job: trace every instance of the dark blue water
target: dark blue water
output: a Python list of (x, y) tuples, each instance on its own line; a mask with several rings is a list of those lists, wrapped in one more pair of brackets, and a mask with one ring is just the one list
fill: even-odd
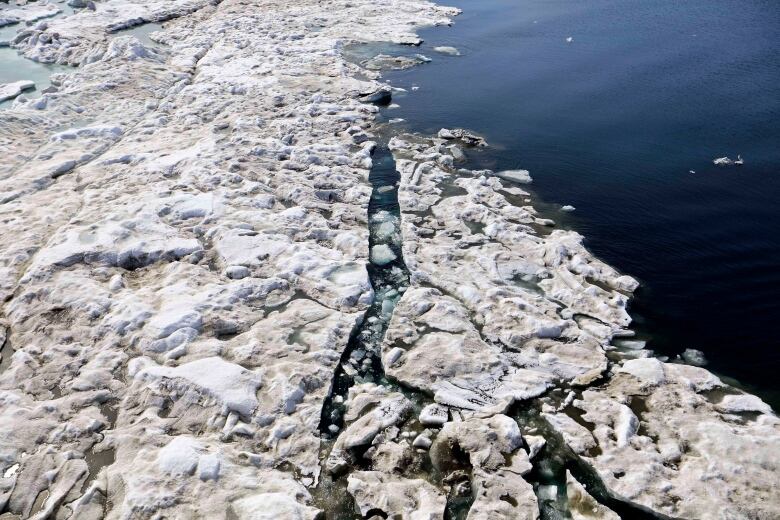
[[(414, 130), (428, 132), (457, 125), (481, 132), (493, 146), (479, 160), (495, 169), (522, 168), (532, 170), (534, 191), (546, 202), (574, 205), (578, 210), (566, 218), (566, 225), (581, 232), (593, 253), (643, 282), (631, 309), (639, 331), (651, 335), (650, 347), (660, 354), (675, 355), (689, 347), (705, 351), (711, 369), (747, 384), (778, 407), (780, 362), (780, 202), (780, 5), (777, 1), (723, 0), (458, 0), (446, 2), (464, 9), (453, 27), (426, 29), (421, 51), (435, 61), (407, 71), (385, 74), (395, 86), (420, 88), (396, 100), (402, 107), (389, 111)], [(711, 161), (718, 156), (744, 157), (743, 167), (717, 168)], [(433, 53), (432, 46), (453, 45), (463, 56), (451, 57)]]

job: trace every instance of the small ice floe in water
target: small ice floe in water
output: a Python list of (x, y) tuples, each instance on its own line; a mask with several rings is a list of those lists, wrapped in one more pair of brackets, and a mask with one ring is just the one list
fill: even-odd
[(15, 98), (20, 95), (24, 91), (35, 88), (35, 84), (33, 81), (23, 80), (10, 83), (0, 84), (0, 102)]
[(406, 120), (403, 118), (393, 118), (388, 121), (388, 123), (393, 124), (401, 123), (402, 122)]
[(576, 208), (574, 206), (570, 205), (565, 205), (561, 207), (561, 211), (570, 212), (575, 211)]
[(374, 245), (371, 249), (370, 255), (370, 259), (371, 263), (375, 264), (380, 266), (385, 265), (391, 262), (397, 258), (390, 247), (384, 244), (380, 244), (378, 245)]
[(386, 87), (382, 87), (372, 92), (366, 92), (359, 95), (359, 100), (365, 103), (370, 103), (380, 105), (387, 105), (391, 103), (392, 95), (392, 90)]
[(698, 366), (703, 366), (707, 364), (707, 361), (702, 351), (688, 348), (681, 355), (682, 359), (687, 363), (691, 365)]
[(745, 163), (739, 154), (736, 160), (733, 160), (728, 157), (722, 157), (714, 159), (713, 162), (715, 165), (720, 166), (743, 165)]
[(528, 170), (507, 170), (496, 173), (497, 176), (503, 179), (512, 181), (518, 183), (524, 184), (528, 184), (532, 182), (532, 179)]
[(452, 56), (459, 56), (460, 54), (459, 50), (457, 48), (450, 46), (438, 46), (433, 48), (433, 50), (440, 53), (445, 54)]
[(419, 90), (420, 87), (418, 86), (412, 86), (411, 89), (413, 91)]
[(694, 170), (689, 170), (689, 173), (694, 174), (697, 172)]
[(483, 137), (460, 128), (452, 129), (441, 128), (437, 134), (439, 138), (450, 140), (455, 139), (459, 139), (469, 146), (485, 147), (489, 146)]
[(569, 36), (571, 37), (567, 37), (566, 40), (567, 43), (572, 43), (573, 41), (573, 37)]

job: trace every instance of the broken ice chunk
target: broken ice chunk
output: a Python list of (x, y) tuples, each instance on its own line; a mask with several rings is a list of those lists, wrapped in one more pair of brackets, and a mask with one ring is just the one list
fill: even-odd
[(699, 350), (688, 348), (683, 352), (681, 356), (683, 360), (687, 363), (691, 365), (698, 366), (703, 366), (707, 364), (707, 361), (705, 357), (703, 352)]
[(372, 247), (370, 256), (371, 262), (376, 265), (382, 266), (394, 261), (397, 257), (389, 246), (383, 244), (379, 244)]
[(217, 480), (218, 478), (221, 464), (219, 456), (216, 454), (207, 454), (199, 457), (198, 464), (198, 475), (200, 479), (204, 481), (209, 480)]
[(532, 179), (528, 170), (507, 170), (496, 173), (497, 176), (503, 179), (512, 181), (517, 183), (526, 184), (531, 183)]
[(450, 46), (436, 46), (433, 50), (442, 54), (446, 54), (452, 56), (460, 56), (460, 52), (457, 48)]
[(433, 403), (423, 408), (420, 413), (419, 418), (419, 422), (425, 426), (440, 426), (446, 423), (448, 419), (448, 411), (446, 407)]
[(249, 416), (258, 404), (256, 392), (260, 385), (260, 376), (236, 364), (227, 362), (218, 357), (211, 357), (194, 361), (175, 367), (152, 365), (145, 368), (135, 375), (135, 379), (144, 381), (164, 383), (166, 387), (175, 386), (182, 395), (190, 389), (198, 393), (207, 395), (229, 410), (234, 410), (239, 413)]
[(24, 80), (10, 83), (0, 84), (0, 102), (15, 98), (20, 95), (23, 91), (35, 88), (34, 82)]

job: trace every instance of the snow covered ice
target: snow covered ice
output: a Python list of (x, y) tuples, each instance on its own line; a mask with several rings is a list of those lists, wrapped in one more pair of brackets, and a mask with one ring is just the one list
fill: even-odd
[[(29, 84), (0, 87), (17, 98), (0, 111), (0, 302), (0, 512), (23, 518), (92, 519), (107, 518), (312, 519), (342, 510), (442, 519), (449, 500), (469, 501), (468, 519), (539, 518), (539, 504), (529, 477), (552, 441), (512, 416), (519, 403), (548, 405), (540, 415), (615, 495), (672, 517), (725, 512), (732, 518), (770, 518), (780, 513), (772, 483), (777, 481), (778, 419), (762, 400), (729, 387), (703, 368), (646, 358), (615, 360), (609, 357), (617, 339), (631, 335), (628, 302), (638, 283), (591, 255), (576, 232), (557, 229), (533, 207), (522, 185), (532, 180), (526, 170), (495, 172), (466, 169), (470, 148), (489, 144), (473, 130), (443, 129), (434, 136), (394, 134), (388, 144), (400, 181), (378, 191), (398, 199), (401, 213), (368, 213), (379, 104), (392, 96), (378, 69), (419, 65), (428, 59), (380, 57), (354, 64), (342, 52), (349, 43), (391, 42), (417, 46), (420, 27), (449, 24), (458, 11), (422, 0), (394, 0), (381, 9), (368, 0), (280, 2), (275, 0), (167, 1), (104, 0), (65, 14), (57, 4), (34, 2), (2, 9), (0, 23), (20, 28), (7, 50), (40, 62), (69, 65), (36, 100), (15, 93)], [(563, 484), (577, 502), (599, 510), (602, 497), (570, 475)], [(122, 30), (162, 22), (146, 44)], [(325, 477), (337, 479), (344, 503), (329, 503)], [(330, 396), (340, 425), (320, 429)], [(339, 389), (334, 377), (340, 370), (366, 377)], [(347, 350), (359, 331), (374, 348)], [(574, 392), (568, 400), (551, 398), (562, 385)], [(591, 430), (570, 417), (574, 408), (595, 428)], [(381, 269), (380, 284), (368, 274)]]

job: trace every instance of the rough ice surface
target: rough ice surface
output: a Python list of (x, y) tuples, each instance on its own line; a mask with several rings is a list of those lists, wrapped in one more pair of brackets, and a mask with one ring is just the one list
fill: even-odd
[[(771, 495), (772, 482), (780, 469), (776, 450), (780, 439), (780, 422), (768, 406), (754, 396), (743, 394), (728, 394), (719, 402), (712, 400), (711, 390), (726, 388), (704, 369), (686, 365), (660, 363), (658, 367), (663, 374), (663, 378), (649, 371), (617, 371), (605, 386), (584, 391), (581, 398), (572, 404), (584, 412), (583, 419), (593, 424), (592, 434), (599, 451), (582, 456), (595, 467), (604, 483), (613, 493), (667, 515), (678, 518), (771, 518), (780, 514), (780, 507)], [(626, 406), (642, 410), (637, 417)], [(745, 412), (757, 414), (756, 418), (741, 416)]]
[(427, 520), (442, 519), (446, 503), (445, 498), (440, 491), (422, 479), (404, 479), (376, 471), (360, 471), (350, 474), (348, 481), (348, 491), (353, 496), (361, 514), (365, 515), (370, 511), (380, 511), (392, 518), (405, 518), (411, 520)]
[(567, 469), (567, 494), (569, 502), (569, 507), (573, 520), (621, 520), (617, 514), (595, 500), (588, 492), (585, 487), (576, 480)]
[(256, 393), (261, 384), (259, 375), (246, 370), (237, 364), (226, 362), (222, 358), (214, 356), (182, 364), (176, 367), (157, 366), (153, 364), (140, 370), (134, 377), (138, 380), (177, 388), (181, 394), (185, 395), (189, 392), (204, 394), (208, 400), (212, 399), (229, 411), (233, 411), (246, 415), (250, 415), (258, 405)]
[[(41, 491), (50, 493), (41, 510), (59, 518), (315, 518), (310, 491), (320, 472), (318, 422), (333, 374), (352, 331), (375, 296), (365, 268), (369, 260), (367, 221), (374, 107), (360, 102), (354, 94), (380, 88), (374, 79), (356, 79), (359, 67), (344, 60), (339, 51), (346, 41), (418, 41), (411, 24), (444, 24), (455, 11), (416, 0), (394, 2), (391, 18), (379, 15), (369, 1), (317, 3), (105, 0), (71, 14), (24, 27), (11, 48), (34, 60), (78, 66), (53, 78), (53, 87), (38, 100), (17, 99), (0, 113), (0, 229), (6, 240), (0, 252), (0, 317), (3, 345), (0, 375), (0, 509), (28, 518)], [(2, 12), (23, 23), (61, 9), (37, 2)], [(151, 45), (117, 31), (145, 23), (166, 21)], [(347, 131), (359, 127), (368, 140)]]
[[(338, 476), (350, 510), (413, 518), (440, 518), (450, 498), (471, 499), (467, 519), (539, 518), (539, 503), (529, 479), (551, 441), (506, 414), (544, 399), (543, 417), (614, 495), (674, 517), (774, 518), (780, 514), (773, 482), (777, 482), (778, 419), (762, 400), (728, 387), (704, 369), (656, 360), (640, 345), (636, 359), (611, 359), (618, 338), (631, 336), (627, 299), (638, 283), (592, 256), (576, 232), (557, 229), (533, 208), (518, 183), (531, 181), (527, 171), (493, 172), (462, 169), (471, 148), (488, 146), (480, 135), (463, 129), (443, 129), (434, 137), (398, 135), (390, 143), (400, 177), (397, 191), (402, 215), (368, 214), (376, 106), (390, 92), (379, 80), (379, 70), (423, 64), (428, 58), (380, 56), (356, 65), (341, 55), (346, 44), (370, 42), (421, 43), (415, 31), (425, 25), (447, 25), (458, 11), (421, 0), (395, 0), (379, 11), (373, 1), (104, 0), (65, 16), (51, 3), (32, 2), (2, 10), (0, 25), (18, 25), (11, 47), (30, 59), (74, 66), (35, 101), (20, 95), (0, 115), (0, 234), (6, 239), (0, 254), (0, 510), (22, 518), (93, 519), (108, 518), (313, 519), (332, 506), (318, 490), (325, 470)], [(320, 429), (323, 409), (351, 336), (364, 322), (376, 337), (385, 373), (373, 383), (356, 382), (344, 396), (342, 424), (327, 443)], [(373, 287), (366, 267), (392, 269), (404, 285)], [(152, 22), (164, 24), (146, 44), (121, 30)], [(569, 499), (607, 515), (573, 480)], [(556, 388), (565, 385), (574, 397), (551, 404)], [(367, 351), (352, 351), (350, 359), (371, 365)], [(365, 316), (375, 298), (381, 302), (376, 315)], [(390, 322), (384, 338), (377, 324), (379, 317)], [(411, 279), (398, 269), (403, 259)]]

